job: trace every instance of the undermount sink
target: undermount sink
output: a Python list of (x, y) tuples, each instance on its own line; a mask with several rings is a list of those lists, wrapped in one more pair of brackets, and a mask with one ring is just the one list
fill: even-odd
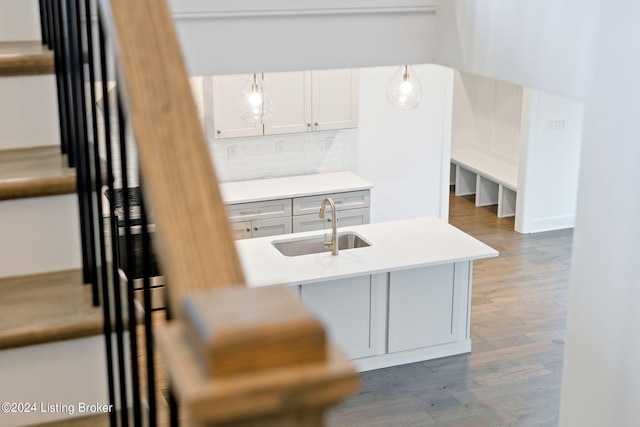
[[(315, 236), (310, 238), (302, 239), (281, 241), (273, 242), (273, 246), (285, 256), (296, 256), (312, 254), (331, 251), (331, 247), (325, 247), (325, 241), (330, 241), (330, 235), (327, 239), (325, 236)], [(341, 250), (360, 248), (371, 246), (371, 244), (355, 233), (343, 233), (337, 235), (338, 249)]]

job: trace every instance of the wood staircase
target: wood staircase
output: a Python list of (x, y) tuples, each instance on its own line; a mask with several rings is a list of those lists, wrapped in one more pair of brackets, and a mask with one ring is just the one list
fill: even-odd
[[(101, 309), (92, 305), (91, 288), (83, 284), (80, 262), (75, 168), (68, 168), (66, 156), (60, 153), (58, 128), (48, 125), (57, 121), (57, 112), (48, 101), (39, 106), (41, 100), (55, 99), (55, 80), (52, 53), (38, 41), (0, 42), (0, 87), (7, 88), (0, 101), (0, 174), (0, 292), (0, 401), (5, 402), (74, 402), (78, 399), (104, 399), (106, 387), (103, 348), (103, 323)], [(30, 425), (69, 416), (65, 414), (43, 413), (38, 409), (37, 413), (0, 413), (0, 426)], [(38, 135), (48, 135), (48, 139), (33, 140), (34, 126)], [(15, 98), (16, 92), (22, 92), (20, 98)], [(48, 119), (42, 121), (42, 110)], [(28, 117), (24, 111), (33, 111)]]
[[(51, 74), (51, 54), (33, 42), (15, 42), (0, 33), (0, 83), (0, 159), (0, 293), (0, 402), (10, 402), (0, 414), (0, 427), (31, 425), (117, 425), (116, 419), (80, 413), (80, 404), (113, 403), (125, 425), (132, 399), (134, 425), (163, 425), (151, 397), (144, 408), (136, 371), (142, 353), (147, 358), (149, 396), (161, 392), (162, 378), (154, 379), (154, 344), (158, 347), (170, 385), (171, 416), (187, 414), (189, 425), (260, 426), (265, 425), (322, 426), (324, 411), (357, 389), (358, 379), (350, 362), (328, 342), (321, 324), (285, 288), (273, 287), (256, 291), (247, 288), (193, 98), (168, 4), (154, 0), (100, 0), (98, 14), (102, 83), (105, 92), (109, 75), (103, 29), (107, 26), (117, 64), (119, 133), (122, 188), (128, 189), (124, 117), (130, 118), (144, 184), (143, 197), (153, 212), (154, 241), (167, 280), (172, 321), (151, 333), (152, 311), (144, 312), (146, 352), (140, 353), (138, 326), (126, 321), (136, 315), (133, 295), (121, 296), (120, 271), (111, 270), (112, 294), (102, 282), (104, 312), (96, 306), (98, 294), (82, 283), (95, 274), (93, 221), (103, 224), (103, 214), (93, 214), (93, 197), (101, 192), (99, 159), (89, 165), (92, 149), (81, 135), (85, 132), (84, 62), (95, 65), (90, 37), (86, 56), (77, 26), (81, 19), (80, 3), (67, 3), (66, 15), (59, 10), (55, 26), (63, 27), (66, 35), (55, 39), (67, 40), (69, 77), (69, 88), (64, 88), (63, 133), (73, 134), (78, 172), (65, 167), (65, 158), (57, 152), (59, 136), (55, 79)], [(119, 256), (117, 222), (111, 220), (111, 259), (100, 231), (100, 258), (104, 267)], [(125, 255), (132, 256), (130, 210), (124, 196)], [(81, 272), (79, 224), (85, 231), (85, 272)], [(109, 193), (116, 200), (111, 155), (107, 154)], [(34, 410), (11, 412), (11, 402), (33, 404)], [(36, 0), (0, 0), (14, 7), (37, 4)], [(111, 362), (114, 338), (117, 343), (118, 378)], [(105, 146), (113, 143), (105, 113)], [(74, 193), (76, 181), (79, 189), (82, 216)], [(141, 228), (143, 236), (147, 233), (143, 203)], [(127, 315), (120, 308), (121, 298), (128, 298)], [(93, 131), (97, 132), (98, 119), (92, 110)], [(124, 288), (132, 295), (132, 277)], [(92, 106), (97, 97), (90, 89)]]

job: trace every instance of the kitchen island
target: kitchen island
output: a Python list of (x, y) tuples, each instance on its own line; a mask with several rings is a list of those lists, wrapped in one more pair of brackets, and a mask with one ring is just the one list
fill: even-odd
[(288, 285), (325, 326), (330, 337), (354, 362), (358, 370), (363, 371), (468, 352), (472, 349), (469, 334), (473, 260), (498, 256), (498, 252), (436, 217), (428, 217), (340, 228), (337, 234), (354, 233), (370, 246), (344, 250), (334, 257), (329, 251), (296, 256), (285, 256), (273, 245), (285, 241), (299, 241), (315, 236), (331, 236), (331, 232), (317, 231), (236, 241), (236, 245), (243, 265), (247, 283), (250, 287)]

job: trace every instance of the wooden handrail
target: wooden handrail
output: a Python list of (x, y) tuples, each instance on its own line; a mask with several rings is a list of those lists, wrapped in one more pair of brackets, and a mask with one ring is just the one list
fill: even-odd
[(236, 251), (214, 170), (188, 82), (188, 77), (169, 10), (164, 1), (150, 0), (102, 0), (101, 5), (107, 19), (112, 18), (114, 47), (125, 109), (129, 115), (138, 149), (141, 173), (148, 202), (159, 230), (156, 241), (163, 271), (172, 285), (169, 289), (171, 307), (180, 315), (183, 294), (196, 291), (244, 284), (244, 277)]
[(136, 140), (146, 204), (150, 207), (157, 230), (154, 241), (167, 281), (171, 308), (178, 320), (155, 333), (176, 396), (197, 425), (252, 426), (314, 426), (322, 424), (323, 411), (357, 389), (357, 377), (350, 362), (326, 342), (322, 327), (284, 287), (274, 287), (257, 290), (244, 287), (244, 278), (210, 156), (192, 97), (183, 60), (167, 4), (158, 0), (99, 0), (110, 33), (117, 64), (119, 90)]

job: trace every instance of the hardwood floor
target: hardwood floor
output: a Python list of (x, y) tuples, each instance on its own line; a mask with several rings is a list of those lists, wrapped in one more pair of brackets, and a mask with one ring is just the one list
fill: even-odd
[(454, 197), (450, 196), (450, 220), (452, 224), (500, 251), (499, 258), (476, 261), (474, 267), (471, 320), (472, 353), (367, 372), (361, 374), (361, 392), (331, 411), (327, 418), (327, 426), (467, 426), (471, 427), (494, 426), (556, 426), (558, 422), (561, 376), (572, 239), (572, 229), (527, 235), (514, 232), (514, 218), (497, 219), (495, 207), (475, 208), (473, 197)]

